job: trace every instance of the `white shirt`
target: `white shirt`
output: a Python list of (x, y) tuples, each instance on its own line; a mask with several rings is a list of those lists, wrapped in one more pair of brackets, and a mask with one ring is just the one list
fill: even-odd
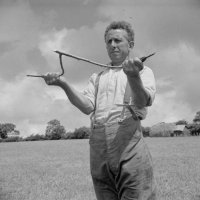
[[(125, 91), (127, 82), (127, 77), (122, 68), (107, 68), (100, 76), (99, 82), (98, 89), (97, 97), (95, 97), (95, 82), (98, 75), (96, 73), (91, 76), (88, 82), (87, 88), (85, 89), (83, 93), (92, 103), (95, 109), (95, 100), (96, 102), (96, 108), (92, 115), (91, 119), (98, 123), (104, 124), (105, 123), (114, 123), (118, 121), (120, 117), (123, 107), (115, 104), (123, 104)], [(149, 101), (147, 106), (151, 105), (155, 97), (156, 88), (155, 85), (155, 80), (154, 75), (151, 69), (146, 66), (144, 66), (143, 70), (140, 71), (140, 75), (143, 85), (145, 89), (148, 93), (150, 97)], [(143, 119), (146, 117), (147, 111), (147, 107), (140, 109), (139, 109), (134, 106), (133, 105), (135, 113)], [(130, 116), (130, 113), (127, 108), (125, 115)], [(134, 104), (134, 99), (133, 102)]]

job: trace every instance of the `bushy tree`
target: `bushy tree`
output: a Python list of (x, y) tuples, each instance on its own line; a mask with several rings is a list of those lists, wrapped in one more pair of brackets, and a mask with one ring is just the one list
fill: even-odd
[(199, 135), (200, 133), (200, 124), (195, 123), (191, 123), (191, 124), (186, 125), (186, 127), (190, 132), (191, 135)]
[(74, 135), (74, 132), (68, 132), (64, 134), (63, 134), (61, 139), (76, 139)]
[(176, 122), (176, 125), (187, 125), (189, 123), (185, 120), (180, 120)]
[(15, 130), (16, 127), (17, 126), (11, 123), (2, 123), (4, 124), (0, 124), (0, 136), (3, 140), (4, 139), (8, 137), (8, 133), (14, 131), (18, 134), (16, 135), (19, 135), (19, 131)]
[(57, 140), (62, 138), (62, 135), (66, 134), (66, 130), (65, 130), (64, 126), (61, 125), (59, 120), (55, 119), (50, 121), (49, 121), (47, 125), (45, 135), (47, 139), (53, 140)]
[(195, 116), (193, 120), (194, 124), (195, 123), (199, 122), (200, 124), (200, 111), (198, 111)]
[(29, 136), (25, 138), (24, 137), (24, 141), (35, 141), (46, 140), (46, 139), (45, 135), (43, 135), (35, 134), (36, 135), (33, 134)]
[(91, 134), (91, 129), (87, 127), (81, 127), (79, 128), (74, 130), (74, 132), (67, 132), (66, 134), (62, 135), (62, 139), (88, 139)]
[(86, 127), (80, 127), (79, 129), (75, 129), (74, 134), (74, 138), (79, 139), (85, 139), (89, 138), (89, 137), (91, 134), (91, 129)]
[(150, 127), (142, 127), (142, 132), (144, 137), (148, 137), (150, 132)]
[(23, 141), (23, 138), (22, 138), (18, 136), (12, 136), (14, 137), (9, 137), (5, 139), (2, 140), (2, 142), (18, 142)]

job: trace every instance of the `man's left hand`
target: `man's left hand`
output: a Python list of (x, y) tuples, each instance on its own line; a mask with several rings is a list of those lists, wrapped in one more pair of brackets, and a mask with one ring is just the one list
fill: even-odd
[(139, 72), (143, 69), (143, 65), (142, 61), (138, 58), (134, 58), (134, 59), (125, 60), (122, 65), (124, 73), (128, 76), (131, 77), (137, 77), (139, 76)]

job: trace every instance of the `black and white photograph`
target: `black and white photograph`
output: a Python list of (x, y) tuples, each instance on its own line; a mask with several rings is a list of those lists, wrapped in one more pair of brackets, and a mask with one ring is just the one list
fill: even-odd
[(0, 200), (200, 200), (200, 60), (200, 0), (41, 0), (0, 0)]

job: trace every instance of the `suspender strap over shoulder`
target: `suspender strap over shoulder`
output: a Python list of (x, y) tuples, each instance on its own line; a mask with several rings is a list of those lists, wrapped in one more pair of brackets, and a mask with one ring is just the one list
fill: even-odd
[(124, 105), (125, 105), (127, 106), (124, 106), (122, 112), (121, 116), (123, 116), (126, 108), (129, 110), (132, 115), (132, 116), (135, 120), (139, 120), (139, 118), (134, 110), (134, 107), (128, 104), (133, 104), (132, 95), (131, 89), (129, 84), (127, 80), (127, 82), (124, 96)]
[(100, 77), (103, 72), (102, 70), (100, 73), (99, 72), (95, 81), (95, 101), (94, 110), (96, 110), (97, 97), (99, 85)]
[[(125, 106), (124, 105), (121, 113), (121, 119), (125, 118), (124, 117), (124, 116), (126, 109), (128, 109), (132, 115), (133, 119), (135, 120), (139, 120), (140, 118), (140, 116), (139, 118), (134, 110), (134, 107), (128, 104), (132, 104), (133, 103), (132, 98), (132, 94), (130, 86), (128, 82), (129, 81), (127, 81), (124, 97), (123, 104), (124, 102)], [(94, 111), (94, 115), (92, 116), (95, 116), (95, 112), (97, 104), (97, 98), (99, 86), (99, 83), (101, 75), (104, 71), (100, 71), (102, 72), (98, 73), (97, 77), (95, 81), (95, 100)]]

